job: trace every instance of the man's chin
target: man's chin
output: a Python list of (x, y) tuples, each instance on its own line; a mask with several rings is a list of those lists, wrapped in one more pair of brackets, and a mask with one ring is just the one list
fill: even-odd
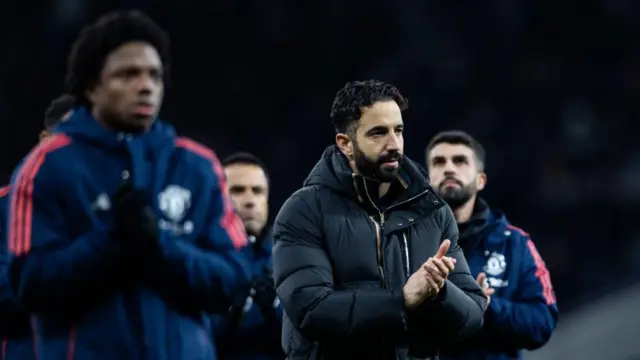
[(396, 179), (398, 175), (399, 171), (399, 169), (398, 168), (390, 169), (381, 168), (378, 174), (377, 175), (377, 179), (381, 182), (390, 182)]
[(456, 196), (447, 196), (447, 194), (440, 194), (441, 198), (453, 209), (455, 209), (459, 208), (465, 204), (467, 203), (467, 202), (470, 198), (466, 197)]
[(258, 221), (254, 220), (245, 220), (244, 223), (245, 230), (247, 234), (255, 236), (259, 236), (262, 229)]

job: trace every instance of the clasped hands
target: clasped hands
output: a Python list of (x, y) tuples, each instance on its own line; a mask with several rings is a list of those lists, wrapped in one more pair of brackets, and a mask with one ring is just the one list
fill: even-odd
[(448, 275), (455, 267), (456, 259), (445, 256), (449, 249), (451, 242), (447, 239), (442, 242), (436, 254), (428, 259), (417, 271), (410, 276), (403, 289), (405, 301), (405, 308), (412, 309), (418, 306), (427, 299), (435, 297), (444, 286), (446, 282)]

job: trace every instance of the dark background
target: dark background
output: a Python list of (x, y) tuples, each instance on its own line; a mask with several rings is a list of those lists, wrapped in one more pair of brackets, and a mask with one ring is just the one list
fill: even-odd
[(66, 55), (80, 28), (107, 10), (136, 7), (147, 12), (171, 34), (174, 62), (172, 81), (162, 114), (184, 134), (210, 145), (222, 157), (238, 150), (252, 151), (266, 162), (273, 177), (272, 216), (287, 196), (297, 189), (334, 135), (328, 116), (334, 93), (348, 80), (375, 78), (396, 84), (410, 100), (410, 108), (405, 114), (407, 155), (423, 163), (426, 143), (438, 130), (463, 129), (475, 135), (487, 147), (489, 186), (483, 194), (491, 204), (504, 210), (512, 222), (531, 233), (551, 271), (562, 313), (567, 313), (616, 289), (623, 289), (640, 278), (640, 232), (636, 218), (640, 196), (640, 149), (637, 124), (640, 83), (640, 3), (628, 0), (585, 1), (515, 0), (481, 1), (365, 0), (283, 1), (106, 1), (59, 0), (7, 2), (0, 13), (0, 118), (2, 122), (0, 176), (7, 182), (13, 168), (36, 142), (45, 109), (51, 99), (62, 92)]

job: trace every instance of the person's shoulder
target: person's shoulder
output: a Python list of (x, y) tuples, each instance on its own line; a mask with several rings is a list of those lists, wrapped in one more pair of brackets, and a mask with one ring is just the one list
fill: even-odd
[(524, 248), (530, 246), (531, 239), (531, 235), (521, 227), (512, 224), (503, 216), (496, 219), (496, 224), (490, 234), (492, 241), (503, 243), (508, 243), (510, 247), (517, 248)]
[(61, 133), (55, 133), (42, 139), (34, 146), (20, 164), (25, 167), (29, 163), (35, 163), (42, 164), (47, 160), (48, 162), (52, 161), (56, 161), (70, 153), (68, 151), (73, 143), (73, 138), (67, 134)]
[(299, 215), (304, 213), (308, 214), (310, 213), (315, 214), (319, 214), (319, 205), (318, 201), (319, 193), (323, 189), (319, 186), (314, 185), (303, 187), (291, 194), (281, 207), (278, 214), (278, 218), (288, 217), (294, 215)]
[(175, 148), (178, 153), (177, 157), (177, 161), (185, 163), (185, 169), (192, 171), (196, 170), (201, 176), (210, 177), (212, 174), (221, 179), (224, 179), (224, 170), (216, 153), (210, 148), (188, 137), (176, 137), (174, 140), (174, 144)]
[[(8, 185), (0, 187), (0, 214), (5, 214), (6, 208), (8, 204), (9, 200), (9, 196), (11, 187), (10, 185)], [(3, 220), (5, 219), (0, 219), (0, 223)]]
[(64, 174), (68, 174), (74, 168), (68, 164), (73, 161), (74, 152), (70, 149), (73, 142), (71, 137), (65, 134), (57, 133), (40, 140), (20, 162), (13, 172), (12, 177), (12, 183), (19, 178), (23, 180), (27, 179), (31, 182), (44, 178), (51, 179), (52, 177), (57, 178)]
[(7, 185), (0, 187), (0, 201), (1, 201), (7, 198), (9, 194), (11, 187), (10, 185)]
[(518, 246), (530, 246), (533, 242), (529, 233), (520, 227), (510, 223), (506, 223), (503, 229), (505, 238), (505, 241), (509, 242)]
[(213, 162), (219, 163), (219, 160), (215, 152), (210, 148), (206, 146), (199, 142), (187, 137), (180, 136), (174, 139), (174, 145), (177, 150), (187, 159), (194, 161), (198, 161), (207, 163), (211, 164)]
[(444, 229), (452, 225), (451, 223), (456, 224), (455, 217), (452, 210), (444, 200), (440, 197), (433, 191), (429, 191), (425, 196), (424, 202), (422, 202), (424, 210), (428, 212), (430, 209), (439, 227)]
[(319, 195), (323, 191), (321, 186), (315, 185), (310, 186), (305, 186), (299, 189), (289, 196), (289, 198), (285, 202), (285, 204), (296, 205), (303, 203), (307, 205), (316, 205)]

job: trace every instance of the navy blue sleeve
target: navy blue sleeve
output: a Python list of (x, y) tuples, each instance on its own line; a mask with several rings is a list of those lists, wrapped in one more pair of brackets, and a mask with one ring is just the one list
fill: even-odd
[(2, 240), (0, 243), (0, 314), (2, 314), (11, 313), (17, 311), (21, 308), (17, 302), (10, 285), (8, 272), (9, 268), (8, 260), (9, 262), (8, 247), (6, 241), (6, 224), (8, 209), (8, 203), (10, 186), (0, 188), (0, 239)]
[(19, 300), (33, 311), (65, 309), (84, 303), (94, 294), (107, 289), (118, 262), (114, 257), (113, 245), (105, 231), (94, 230), (72, 239), (66, 226), (65, 214), (60, 205), (59, 194), (68, 191), (60, 181), (59, 175), (63, 170), (61, 166), (56, 166), (51, 157), (57, 151), (70, 143), (70, 139), (63, 135), (54, 135), (35, 147), (15, 173), (11, 185), (7, 226), (4, 237), (7, 243), (11, 258), (9, 272), (10, 282)]
[(250, 265), (240, 250), (247, 244), (247, 237), (242, 223), (232, 207), (222, 168), (215, 154), (210, 150), (190, 140), (180, 139), (177, 145), (207, 160), (201, 181), (205, 191), (197, 201), (208, 201), (208, 206), (204, 229), (196, 244), (165, 237), (162, 243), (165, 256), (167, 275), (163, 287), (182, 303), (187, 303), (200, 309), (212, 312), (226, 312), (231, 305), (248, 294), (251, 278), (251, 270)]
[(533, 350), (542, 346), (547, 343), (558, 321), (558, 310), (550, 276), (545, 264), (531, 239), (527, 237), (523, 243), (523, 249), (517, 293), (516, 297), (510, 300), (497, 298), (492, 298), (485, 315), (484, 335), (493, 343), (502, 347)]

